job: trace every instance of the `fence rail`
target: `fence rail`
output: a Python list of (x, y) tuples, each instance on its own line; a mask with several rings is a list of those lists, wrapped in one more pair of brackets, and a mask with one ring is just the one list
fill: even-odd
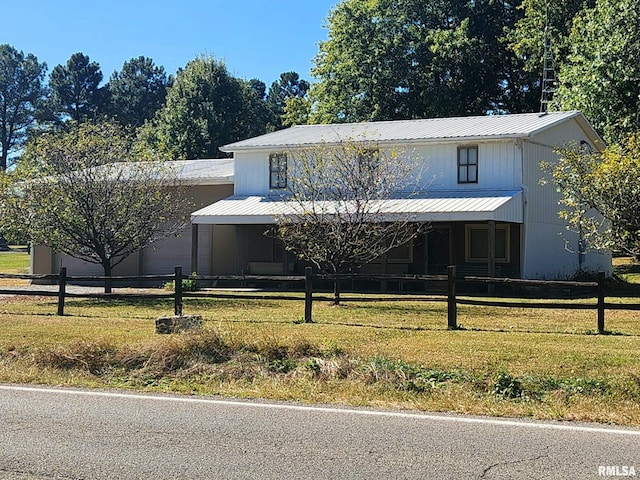
[[(605, 273), (599, 273), (595, 282), (526, 280), (472, 276), (456, 277), (456, 266), (449, 266), (446, 275), (362, 275), (358, 274), (330, 275), (313, 274), (310, 268), (305, 269), (305, 275), (231, 275), (183, 276), (181, 267), (176, 267), (172, 275), (120, 276), (109, 277), (97, 276), (67, 276), (65, 267), (61, 268), (60, 273), (47, 275), (0, 274), (0, 278), (34, 280), (55, 282), (58, 286), (58, 291), (0, 288), (0, 295), (58, 296), (58, 315), (64, 315), (65, 298), (119, 299), (130, 298), (174, 298), (174, 315), (182, 315), (184, 297), (191, 297), (287, 300), (302, 300), (299, 296), (243, 294), (184, 292), (182, 280), (191, 279), (198, 281), (234, 281), (238, 282), (257, 281), (304, 284), (304, 322), (313, 322), (313, 302), (332, 299), (314, 292), (314, 282), (321, 281), (349, 280), (380, 281), (419, 281), (439, 284), (447, 293), (439, 296), (423, 294), (376, 297), (341, 298), (342, 302), (357, 301), (436, 301), (447, 302), (447, 328), (457, 329), (457, 305), (467, 305), (512, 308), (596, 310), (598, 333), (605, 333), (605, 310), (625, 310), (640, 311), (640, 304), (619, 304), (605, 302)], [(457, 286), (470, 283), (494, 285), (509, 285), (534, 287), (596, 289), (597, 303), (581, 303), (517, 302), (472, 298), (457, 298)], [(119, 281), (134, 282), (173, 282), (175, 291), (163, 293), (124, 293), (68, 292), (66, 287), (71, 282), (98, 282), (109, 285)], [(640, 295), (640, 288), (634, 291)]]

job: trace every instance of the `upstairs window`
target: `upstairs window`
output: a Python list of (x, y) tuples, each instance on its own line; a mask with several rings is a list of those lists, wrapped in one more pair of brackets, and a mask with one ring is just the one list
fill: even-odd
[(458, 147), (458, 183), (478, 183), (478, 146), (471, 146), (469, 147)]
[(287, 157), (286, 153), (274, 153), (269, 156), (270, 189), (283, 189), (287, 187)]
[(370, 176), (376, 173), (379, 167), (380, 159), (378, 149), (366, 148), (358, 151), (357, 160), (358, 164), (358, 168), (361, 175), (366, 175)]

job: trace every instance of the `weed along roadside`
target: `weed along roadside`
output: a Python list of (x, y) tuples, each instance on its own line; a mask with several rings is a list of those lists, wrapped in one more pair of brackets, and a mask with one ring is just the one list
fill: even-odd
[[(57, 296), (3, 296), (0, 305), (0, 382), (130, 389), (352, 405), (613, 423), (640, 426), (640, 327), (636, 310), (607, 310), (607, 335), (597, 335), (596, 299), (554, 300), (546, 301), (571, 304), (591, 303), (590, 309), (528, 308), (536, 299), (504, 298), (499, 302), (512, 303), (512, 307), (457, 302), (457, 329), (448, 329), (447, 302), (440, 298), (406, 294), (403, 301), (391, 301), (390, 296), (345, 294), (341, 306), (332, 306), (331, 298), (313, 297), (313, 322), (306, 322), (301, 292), (227, 291), (218, 297), (194, 295), (185, 290), (182, 301), (183, 315), (200, 316), (203, 324), (199, 330), (167, 335), (155, 334), (154, 320), (175, 313), (173, 292), (158, 297), (66, 298), (64, 316), (56, 316)], [(608, 304), (632, 303), (625, 297), (607, 297)]]

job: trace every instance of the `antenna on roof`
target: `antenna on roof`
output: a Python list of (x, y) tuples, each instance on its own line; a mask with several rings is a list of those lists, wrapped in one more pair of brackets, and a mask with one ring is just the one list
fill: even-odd
[(549, 0), (547, 0), (545, 10), (545, 24), (543, 38), (544, 38), (543, 67), (543, 72), (541, 86), (541, 95), (540, 112), (546, 112), (554, 94), (556, 90), (556, 79), (555, 64), (551, 44), (551, 34), (549, 24)]

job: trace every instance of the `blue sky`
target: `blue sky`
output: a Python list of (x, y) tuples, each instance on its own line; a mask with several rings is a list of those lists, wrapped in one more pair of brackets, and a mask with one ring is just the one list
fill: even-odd
[(56, 64), (63, 64), (74, 52), (81, 52), (100, 64), (105, 80), (127, 60), (142, 55), (152, 58), (155, 64), (163, 66), (168, 74), (173, 74), (191, 60), (202, 54), (210, 55), (225, 62), (231, 74), (244, 79), (258, 78), (269, 86), (284, 71), (297, 71), (303, 78), (310, 79), (312, 60), (318, 50), (318, 42), (327, 39), (326, 19), (330, 10), (340, 0), (115, 0), (98, 2), (73, 0), (20, 0), (3, 2), (1, 9), (3, 19), (0, 31), (0, 43), (7, 43), (25, 53), (32, 53), (47, 64), (49, 73)]

